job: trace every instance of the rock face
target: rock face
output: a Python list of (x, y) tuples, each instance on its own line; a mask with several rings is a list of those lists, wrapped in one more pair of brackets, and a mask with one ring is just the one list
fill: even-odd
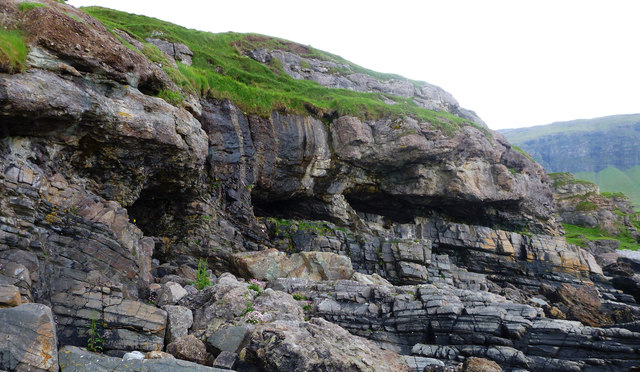
[[(550, 212), (553, 202), (548, 179), (541, 168), (516, 151), (497, 133), (491, 140), (474, 127), (466, 127), (452, 138), (445, 137), (440, 131), (410, 118), (365, 122), (353, 117), (337, 118), (327, 129), (319, 120), (275, 113), (267, 120), (245, 116), (236, 109), (225, 104), (212, 102), (203, 106), (203, 124), (211, 139), (225, 138), (212, 148), (217, 178), (239, 177), (243, 183), (252, 184), (251, 200), (260, 214), (327, 219), (344, 224), (355, 223), (354, 210), (384, 214), (397, 219), (406, 219), (413, 215), (437, 211), (458, 218), (464, 217), (493, 226), (499, 225), (527, 227), (538, 232), (555, 232), (555, 225)], [(229, 196), (240, 204), (245, 200), (241, 190), (236, 190)]]
[(183, 306), (166, 305), (162, 308), (167, 312), (167, 323), (166, 342), (167, 344), (178, 338), (183, 337), (188, 335), (188, 331), (193, 323), (193, 315), (191, 310)]
[(192, 59), (193, 53), (186, 45), (179, 43), (172, 43), (165, 40), (152, 38), (147, 38), (146, 41), (154, 45), (163, 52), (177, 62), (180, 62), (188, 66), (192, 65)]
[[(542, 167), (511, 147), (501, 135), (471, 125), (454, 132), (411, 117), (387, 117), (375, 120), (321, 113), (300, 116), (285, 108), (261, 116), (246, 114), (232, 102), (181, 90), (160, 67), (119, 40), (144, 49), (145, 38), (185, 65), (192, 52), (153, 29), (142, 38), (117, 29), (111, 33), (96, 20), (66, 4), (45, 0), (45, 6), (21, 12), (14, 0), (0, 3), (0, 27), (22, 27), (29, 49), (25, 72), (0, 73), (0, 303), (0, 319), (12, 344), (0, 348), (0, 369), (56, 370), (58, 355), (63, 370), (216, 370), (178, 358), (242, 370), (363, 371), (453, 368), (468, 359), (467, 368), (474, 368), (471, 357), (490, 359), (505, 369), (554, 370), (620, 370), (638, 364), (640, 309), (635, 301), (638, 285), (635, 261), (611, 260), (603, 270), (591, 253), (565, 242), (555, 221), (550, 181)], [(321, 81), (326, 85), (411, 98), (419, 105), (477, 119), (440, 88), (393, 79), (384, 81), (355, 71), (329, 76), (325, 62), (275, 51), (254, 51), (255, 60), (280, 59), (286, 72), (295, 77)], [(167, 91), (186, 96), (184, 102), (175, 106), (156, 96)], [(96, 335), (104, 352), (127, 360), (90, 353), (77, 347), (95, 344)], [(198, 48), (193, 47), (193, 61), (199, 62)]]
[(418, 218), (412, 223), (388, 225), (383, 217), (370, 215), (360, 215), (369, 228), (369, 233), (354, 233), (331, 224), (307, 222), (303, 225), (275, 220), (266, 221), (276, 246), (283, 251), (301, 251), (315, 249), (347, 255), (351, 258), (354, 269), (364, 274), (377, 274), (397, 284), (423, 283), (444, 276), (450, 281), (461, 282), (473, 281), (477, 283), (475, 288), (481, 288), (487, 278), (499, 283), (510, 283), (526, 287), (530, 285), (539, 286), (538, 278), (542, 277), (554, 281), (574, 280), (578, 278), (589, 279), (592, 274), (602, 274), (602, 270), (591, 254), (575, 246), (567, 244), (563, 238), (539, 235), (529, 236), (508, 231), (491, 229), (487, 227), (446, 222), (439, 218)]
[(179, 338), (167, 345), (167, 353), (168, 353), (179, 359), (187, 360), (199, 364), (205, 364), (207, 360), (207, 354), (205, 346), (203, 342), (192, 335), (188, 335)]
[[(584, 326), (579, 322), (546, 319), (542, 308), (511, 302), (503, 296), (483, 291), (461, 290), (445, 283), (413, 286), (393, 287), (365, 285), (351, 281), (315, 282), (292, 279), (279, 279), (272, 285), (276, 289), (303, 294), (308, 298), (313, 298), (312, 313), (339, 325), (352, 332), (376, 341), (387, 347), (418, 356), (443, 360), (449, 365), (468, 357), (488, 358), (509, 369), (545, 370), (551, 364), (554, 370), (565, 371), (581, 369), (594, 369), (615, 370), (627, 368), (638, 363), (636, 351), (640, 334), (621, 328), (596, 328)], [(552, 349), (554, 357), (548, 356)], [(576, 355), (582, 355), (577, 362)]]
[(11, 308), (0, 309), (0, 350), (0, 369), (14, 371), (59, 371), (58, 361), (56, 327), (51, 309), (42, 304), (25, 304)]
[(314, 280), (324, 280), (349, 279), (353, 275), (353, 271), (350, 260), (344, 256), (327, 252), (302, 252), (289, 256), (275, 249), (256, 252), (235, 254), (234, 259), (235, 264), (241, 274), (246, 277), (255, 278), (261, 280), (273, 280), (277, 278), (295, 277), (296, 278), (306, 278)]

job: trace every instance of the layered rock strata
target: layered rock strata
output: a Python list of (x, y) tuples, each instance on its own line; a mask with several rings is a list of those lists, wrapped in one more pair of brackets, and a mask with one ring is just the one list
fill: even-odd
[[(104, 370), (212, 370), (211, 365), (235, 366), (236, 370), (312, 370), (401, 371), (430, 365), (451, 367), (469, 357), (491, 358), (507, 369), (619, 369), (638, 364), (638, 308), (632, 296), (617, 289), (588, 252), (564, 242), (554, 218), (550, 181), (541, 167), (513, 149), (503, 137), (469, 126), (451, 134), (409, 116), (368, 120), (347, 116), (330, 119), (277, 111), (262, 117), (246, 114), (230, 102), (185, 93), (184, 105), (176, 107), (153, 95), (176, 86), (162, 68), (134, 50), (140, 41), (121, 31), (111, 33), (96, 20), (66, 4), (45, 0), (46, 5), (22, 12), (15, 1), (0, 2), (2, 27), (22, 27), (29, 49), (25, 72), (0, 74), (0, 297), (8, 325), (30, 314), (23, 310), (38, 307), (45, 316), (30, 321), (41, 349), (46, 350), (44, 359), (34, 359), (25, 339), (3, 354), (1, 368), (57, 369), (55, 357), (60, 356), (60, 367)], [(444, 92), (426, 85), (418, 92), (397, 81), (376, 82), (355, 74), (348, 79), (356, 90), (376, 90), (412, 98), (427, 108), (445, 109), (466, 118), (473, 117)], [(174, 42), (152, 41), (183, 62), (193, 54)], [(91, 335), (100, 334), (102, 350), (112, 357), (96, 355), (72, 346), (88, 346)], [(590, 307), (577, 310), (565, 293), (587, 293)], [(249, 283), (224, 272), (271, 281)], [(209, 366), (173, 359), (162, 350)], [(586, 327), (575, 319), (592, 322), (599, 327)], [(134, 49), (126, 48), (120, 39), (129, 40)], [(55, 351), (56, 339), (65, 349)]]

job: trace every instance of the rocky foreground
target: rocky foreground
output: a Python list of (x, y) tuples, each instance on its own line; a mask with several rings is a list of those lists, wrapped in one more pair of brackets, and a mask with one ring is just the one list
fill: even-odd
[[(70, 6), (47, 0), (47, 6), (20, 12), (17, 1), (0, 2), (0, 25), (22, 29), (30, 47), (25, 72), (0, 74), (0, 334), (0, 369), (15, 371), (483, 371), (618, 371), (640, 366), (639, 260), (567, 244), (555, 219), (551, 182), (542, 167), (515, 151), (501, 135), (468, 126), (451, 135), (410, 117), (370, 120), (349, 116), (336, 117), (326, 124), (318, 117), (275, 111), (268, 117), (244, 114), (234, 103), (185, 93), (185, 101), (176, 107), (153, 95), (166, 88), (178, 89), (163, 69), (134, 50), (137, 40), (123, 31), (110, 33), (100, 22)], [(437, 88), (402, 93), (404, 85), (350, 76), (325, 83), (356, 90), (385, 89), (467, 118), (474, 116)], [(322, 79), (323, 61), (297, 59), (283, 51), (246, 51), (258, 61), (281, 57), (293, 78)], [(195, 55), (188, 47), (154, 37), (143, 42), (157, 44), (170, 60), (188, 64)]]

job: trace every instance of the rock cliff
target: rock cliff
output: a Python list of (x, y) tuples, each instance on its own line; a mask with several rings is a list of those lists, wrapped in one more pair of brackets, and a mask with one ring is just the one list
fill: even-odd
[[(200, 33), (142, 17), (93, 8), (82, 11), (55, 1), (43, 1), (41, 7), (18, 1), (0, 2), (0, 25), (19, 32), (28, 51), (22, 66), (0, 70), (0, 318), (11, 327), (0, 329), (0, 338), (11, 344), (0, 351), (0, 369), (31, 370), (376, 371), (473, 370), (475, 364), (510, 370), (618, 370), (640, 365), (638, 350), (640, 309), (635, 300), (637, 287), (615, 283), (623, 277), (632, 281), (638, 262), (629, 258), (624, 269), (603, 271), (593, 254), (566, 242), (554, 217), (552, 182), (542, 167), (511, 147), (502, 135), (488, 131), (474, 113), (459, 107), (451, 95), (434, 86), (375, 74), (292, 43), (249, 35)], [(282, 92), (310, 86), (305, 102)], [(251, 100), (257, 96), (274, 99), (268, 107)], [(254, 94), (243, 98), (237, 91), (245, 88)], [(353, 99), (359, 110), (347, 110)], [(205, 49), (205, 41), (221, 54)]]

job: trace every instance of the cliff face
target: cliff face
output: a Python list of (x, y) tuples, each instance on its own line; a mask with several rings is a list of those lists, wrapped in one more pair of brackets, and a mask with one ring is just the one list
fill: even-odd
[[(0, 77), (0, 306), (18, 306), (0, 315), (4, 320), (47, 330), (34, 335), (10, 327), (0, 330), (0, 340), (12, 340), (1, 369), (57, 370), (59, 366), (115, 370), (152, 368), (114, 358), (133, 350), (146, 352), (150, 363), (164, 350), (186, 361), (158, 360), (158, 368), (177, 370), (212, 370), (202, 364), (236, 370), (302, 371), (323, 370), (421, 370), (428, 365), (451, 368), (468, 357), (492, 358), (506, 368), (554, 369), (624, 368), (637, 364), (639, 308), (630, 294), (636, 287), (615, 288), (590, 253), (565, 242), (555, 221), (550, 181), (541, 166), (513, 149), (504, 137), (470, 121), (476, 115), (459, 107), (450, 95), (436, 87), (352, 72), (348, 64), (333, 78), (322, 72), (329, 62), (280, 49), (242, 49), (249, 37), (233, 36), (240, 52), (232, 56), (247, 69), (273, 77), (264, 63), (278, 58), (286, 75), (274, 76), (282, 84), (294, 84), (299, 77), (323, 81), (364, 94), (377, 89), (385, 95), (355, 96), (370, 107), (381, 108), (385, 100), (399, 100), (379, 114), (352, 115), (311, 98), (301, 107), (288, 95), (265, 115), (224, 89), (233, 71), (206, 58), (185, 30), (158, 23), (144, 31), (115, 22), (135, 16), (97, 12), (114, 33), (87, 14), (53, 0), (33, 9), (12, 1), (0, 3), (2, 27), (21, 27), (29, 49), (24, 71), (5, 70)], [(213, 84), (208, 91), (192, 89), (202, 63), (211, 64)], [(91, 354), (73, 346), (96, 345), (95, 331), (109, 357)], [(575, 362), (575, 354), (588, 341), (588, 361)], [(393, 108), (403, 104), (415, 114), (398, 115)], [(329, 95), (332, 89), (314, 84), (313, 88)], [(267, 83), (259, 74), (254, 86)], [(138, 16), (134, 26), (150, 21)], [(20, 305), (32, 301), (46, 306)], [(243, 56), (249, 50), (256, 60)]]

